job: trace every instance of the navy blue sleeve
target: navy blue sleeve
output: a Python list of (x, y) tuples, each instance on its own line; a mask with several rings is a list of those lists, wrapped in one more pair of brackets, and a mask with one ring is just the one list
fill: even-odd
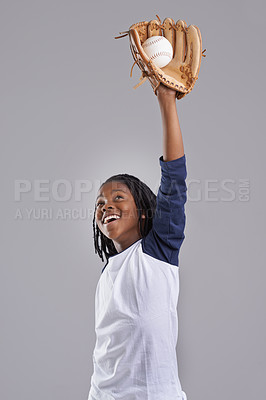
[(163, 155), (159, 159), (161, 170), (161, 181), (156, 200), (156, 211), (153, 220), (153, 226), (147, 236), (142, 239), (142, 248), (143, 252), (155, 258), (173, 265), (178, 266), (178, 258), (180, 248), (185, 237), (184, 232), (186, 219), (185, 214), (185, 205), (187, 198), (187, 188), (185, 180), (187, 176), (186, 163), (186, 158), (185, 155), (177, 159), (169, 161), (163, 161)]

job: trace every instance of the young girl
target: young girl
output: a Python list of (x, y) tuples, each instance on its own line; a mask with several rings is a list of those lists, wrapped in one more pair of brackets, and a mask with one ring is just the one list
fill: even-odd
[(176, 351), (178, 332), (177, 306), (179, 291), (179, 251), (184, 239), (186, 190), (186, 163), (181, 132), (177, 113), (175, 91), (161, 84), (157, 91), (163, 126), (163, 155), (159, 160), (161, 168), (161, 183), (156, 197), (147, 185), (134, 176), (126, 174), (112, 176), (100, 186), (97, 198), (93, 223), (95, 250), (102, 260), (104, 255), (107, 261), (103, 269), (96, 289), (95, 308), (95, 320), (96, 342), (93, 357), (94, 370), (88, 400), (186, 400), (186, 393), (182, 390), (178, 374)]

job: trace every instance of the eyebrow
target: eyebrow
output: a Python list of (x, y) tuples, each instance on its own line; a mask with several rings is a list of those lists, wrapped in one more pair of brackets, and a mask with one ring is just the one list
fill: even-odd
[[(121, 192), (128, 193), (122, 189), (113, 189), (112, 192), (123, 191)], [(102, 197), (102, 193), (101, 193), (97, 196), (96, 200), (100, 197)]]

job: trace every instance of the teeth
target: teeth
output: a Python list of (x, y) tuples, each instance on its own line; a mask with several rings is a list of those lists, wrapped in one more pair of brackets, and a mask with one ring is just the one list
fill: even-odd
[(107, 223), (108, 220), (115, 218), (115, 219), (119, 219), (121, 217), (117, 215), (109, 215), (111, 216), (107, 216), (104, 220), (104, 223)]

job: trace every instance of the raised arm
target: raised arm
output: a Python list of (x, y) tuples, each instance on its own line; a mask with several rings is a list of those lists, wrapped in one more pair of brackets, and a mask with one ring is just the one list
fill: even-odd
[(160, 158), (161, 176), (161, 183), (158, 192), (156, 202), (156, 211), (153, 220), (152, 228), (146, 237), (142, 241), (142, 246), (143, 252), (155, 258), (169, 263), (179, 267), (179, 251), (185, 237), (184, 232), (186, 219), (184, 206), (187, 198), (186, 193), (187, 189), (185, 180), (187, 175), (186, 166), (186, 158), (184, 153), (183, 142), (177, 114), (175, 92), (161, 84), (157, 90), (157, 95), (162, 116), (163, 130), (163, 154)]
[(177, 112), (176, 103), (175, 91), (161, 84), (157, 90), (157, 96), (160, 108), (162, 118), (163, 132), (163, 161), (169, 161), (177, 159), (184, 155), (184, 148), (182, 136)]

